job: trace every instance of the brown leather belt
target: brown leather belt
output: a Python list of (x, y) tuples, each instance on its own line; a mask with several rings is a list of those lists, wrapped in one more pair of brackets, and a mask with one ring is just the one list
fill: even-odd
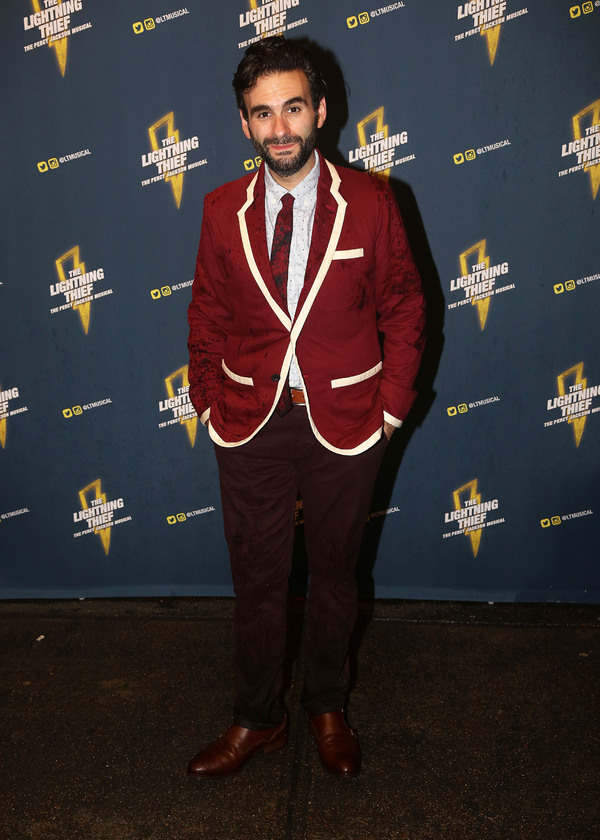
[(300, 389), (290, 388), (292, 403), (298, 405), (305, 405), (306, 401), (304, 391)]

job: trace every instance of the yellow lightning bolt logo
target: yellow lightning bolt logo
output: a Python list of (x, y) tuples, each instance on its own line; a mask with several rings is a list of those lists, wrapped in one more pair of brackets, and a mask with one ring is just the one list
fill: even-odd
[[(360, 147), (368, 145), (366, 126), (371, 123), (375, 122), (375, 131), (371, 132), (378, 135), (382, 138), (387, 138), (389, 133), (388, 125), (384, 125), (384, 107), (381, 106), (366, 117), (357, 124), (359, 143)], [(391, 172), (391, 168), (373, 173), (378, 177), (386, 181), (388, 180)]]
[[(0, 419), (0, 444), (4, 450), (5, 447), (7, 430), (7, 417)], [(0, 393), (2, 390), (1, 383), (0, 385)]]
[[(78, 492), (81, 504), (82, 510), (87, 510), (91, 507), (88, 502), (88, 496), (93, 493), (93, 497), (94, 501), (99, 501), (104, 505), (106, 502), (106, 496), (102, 491), (100, 478)], [(100, 535), (105, 554), (108, 555), (111, 535), (111, 526), (102, 528), (95, 528), (94, 533)]]
[[(67, 53), (67, 37), (53, 39), (50, 35), (48, 38), (48, 45), (54, 48), (55, 50), (61, 74), (64, 77), (66, 69)], [(32, 4), (35, 12), (38, 13), (42, 12), (40, 0), (32, 0)], [(62, 0), (58, 0), (57, 6), (58, 5), (62, 4)]]
[[(557, 378), (558, 394), (564, 397), (567, 393), (566, 379), (570, 377), (574, 377), (574, 386), (580, 386), (579, 390), (584, 390), (587, 386), (587, 380), (583, 375), (583, 361), (560, 374)], [(573, 425), (576, 447), (578, 447), (581, 439), (587, 418), (585, 416), (577, 418), (570, 416), (567, 421)]]
[(487, 46), (490, 65), (493, 65), (495, 58), (500, 34), (501, 24), (498, 24), (481, 32), (481, 36), (487, 38)]
[[(179, 131), (174, 128), (174, 113), (170, 112), (155, 123), (149, 127), (148, 131), (152, 149), (158, 152), (160, 148), (157, 133), (159, 129), (166, 127), (166, 134), (164, 139), (172, 138), (174, 143), (179, 143)], [(183, 172), (173, 175), (164, 174), (165, 181), (170, 181), (173, 192), (174, 198), (177, 208), (180, 206), (183, 183)]]
[[(472, 269), (469, 265), (468, 259), (472, 254), (477, 254), (475, 265), (482, 265), (487, 269), (490, 265), (490, 258), (486, 254), (486, 239), (483, 239), (464, 252), (460, 256), (460, 265), (461, 273), (463, 277), (468, 275)], [(483, 331), (487, 318), (491, 296), (475, 300), (475, 295), (472, 300), (472, 304), (477, 306), (481, 330)]]
[[(591, 125), (596, 127), (600, 122), (600, 99), (585, 108), (572, 118), (573, 124), (574, 140), (582, 140), (582, 131), (581, 122), (584, 117), (591, 115)], [(600, 185), (600, 163), (593, 164), (590, 160), (584, 164), (584, 170), (590, 172), (591, 185), (593, 198), (595, 199)]]
[[(462, 497), (468, 493), (468, 501), (474, 501), (476, 505), (480, 505), (481, 501), (481, 495), (477, 491), (477, 479), (474, 480), (464, 485), (453, 492), (454, 505), (457, 511), (464, 510), (463, 506)], [(483, 529), (469, 528), (467, 524), (468, 518), (462, 519), (462, 525), (465, 535), (469, 536), (474, 557), (477, 556)]]
[[(254, 10), (258, 9), (258, 0), (249, 0), (249, 6), (250, 10)], [(262, 39), (272, 36), (274, 31), (279, 31), (277, 30), (269, 30), (271, 31), (264, 32), (261, 36)]]
[[(179, 387), (182, 392), (187, 395), (189, 388), (188, 365), (185, 365), (165, 378), (166, 389), (169, 397), (176, 397), (175, 381), (180, 378), (181, 384)], [(180, 423), (186, 426), (187, 431), (191, 446), (194, 447), (196, 437), (198, 417), (195, 416), (189, 419), (182, 415), (180, 418)]]
[[(76, 245), (71, 249), (57, 259), (55, 262), (57, 272), (60, 282), (65, 282), (67, 279), (67, 274), (65, 270), (65, 264), (72, 259), (73, 271), (76, 272), (75, 277), (83, 276), (85, 273), (85, 264), (80, 259), (80, 253), (79, 246)], [(77, 309), (79, 313), (85, 334), (87, 335), (89, 327), (91, 306), (90, 301), (79, 303), (74, 301), (72, 305), (72, 309)]]

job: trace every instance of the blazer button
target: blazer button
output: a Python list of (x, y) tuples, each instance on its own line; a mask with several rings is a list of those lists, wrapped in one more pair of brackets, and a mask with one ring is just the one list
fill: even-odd
[(271, 377), (272, 381), (277, 382), (281, 379), (280, 374), (276, 373), (274, 373)]

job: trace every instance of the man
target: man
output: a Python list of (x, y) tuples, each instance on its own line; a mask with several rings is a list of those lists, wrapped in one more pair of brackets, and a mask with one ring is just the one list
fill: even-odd
[(237, 688), (233, 726), (192, 760), (187, 771), (200, 777), (232, 773), (259, 751), (270, 752), (286, 744), (287, 720), (281, 695), (285, 640), (287, 591), (293, 546), (295, 502), (301, 493), (310, 579), (305, 634), (306, 660), (302, 701), (325, 768), (343, 777), (360, 771), (359, 741), (343, 715), (348, 682), (348, 647), (357, 612), (355, 565), (376, 476), (389, 436), (400, 426), (415, 397), (413, 386), (423, 348), (423, 305), (419, 280), (392, 191), (380, 179), (333, 166), (316, 151), (316, 136), (326, 117), (325, 85), (308, 52), (280, 36), (263, 39), (248, 49), (233, 79), (243, 131), (264, 161), (259, 171), (222, 186), (206, 197), (189, 320), (190, 397), (215, 446), (220, 478), (224, 522), (236, 597), (235, 626)]

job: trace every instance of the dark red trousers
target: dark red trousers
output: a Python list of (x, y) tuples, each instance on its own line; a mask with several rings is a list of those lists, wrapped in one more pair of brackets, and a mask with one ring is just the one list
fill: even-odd
[(296, 406), (282, 418), (275, 413), (264, 428), (248, 443), (235, 448), (215, 447), (219, 469), (225, 533), (229, 548), (235, 596), (235, 631), (237, 695), (234, 707), (234, 723), (252, 729), (267, 728), (283, 720), (282, 690), (287, 618), (286, 609), (294, 539), (294, 515), (298, 490), (302, 499), (309, 574), (308, 606), (305, 629), (305, 667), (302, 703), (307, 712), (322, 713), (342, 708), (349, 685), (348, 649), (357, 614), (357, 590), (354, 572), (374, 484), (387, 441), (385, 436), (366, 452), (352, 456), (335, 454), (320, 444), (312, 433), (305, 407)]

